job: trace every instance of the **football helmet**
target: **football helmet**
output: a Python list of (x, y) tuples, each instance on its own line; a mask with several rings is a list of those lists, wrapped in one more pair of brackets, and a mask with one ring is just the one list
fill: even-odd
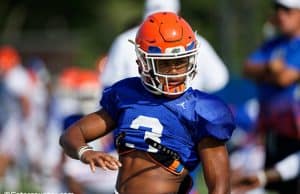
[(136, 36), (135, 43), (135, 48), (137, 56), (137, 62), (139, 66), (139, 72), (146, 89), (155, 94), (163, 94), (169, 96), (182, 94), (190, 87), (190, 83), (196, 73), (196, 58), (199, 46), (195, 34), (190, 26), (183, 18), (172, 12), (157, 12), (147, 17), (140, 27)]
[(5, 72), (11, 69), (20, 64), (20, 57), (18, 51), (14, 48), (8, 45), (6, 45), (1, 47), (0, 48), (0, 71), (1, 71)]

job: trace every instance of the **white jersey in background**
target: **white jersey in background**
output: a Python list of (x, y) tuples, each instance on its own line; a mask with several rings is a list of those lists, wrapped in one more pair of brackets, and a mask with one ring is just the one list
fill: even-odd
[[(8, 101), (9, 113), (7, 113), (9, 117), (3, 127), (2, 131), (0, 135), (0, 153), (3, 153), (15, 159), (19, 156), (23, 146), (21, 142), (22, 142), (24, 132), (22, 130), (25, 118), (23, 117), (22, 110), (20, 102), (20, 98), (23, 97), (29, 98), (28, 91), (30, 91), (31, 83), (29, 75), (26, 71), (21, 65), (17, 65), (9, 70), (3, 77), (3, 84), (9, 98)], [(11, 146), (12, 141), (14, 144), (14, 146)]]

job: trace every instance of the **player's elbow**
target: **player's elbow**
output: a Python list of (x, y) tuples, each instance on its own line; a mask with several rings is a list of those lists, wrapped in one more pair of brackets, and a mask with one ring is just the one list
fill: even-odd
[(69, 152), (67, 151), (71, 149), (71, 143), (69, 139), (68, 135), (65, 131), (60, 137), (59, 139), (59, 143), (60, 145), (67, 154), (70, 155), (68, 154)]
[(59, 141), (59, 145), (64, 149), (66, 147), (66, 143), (67, 141), (65, 133), (64, 133), (60, 136)]
[(65, 154), (66, 154), (72, 158), (77, 159), (77, 156), (75, 152), (74, 151), (73, 147), (71, 146), (72, 144), (69, 140), (69, 139), (66, 133), (64, 133), (60, 136), (59, 141), (59, 143), (63, 150)]

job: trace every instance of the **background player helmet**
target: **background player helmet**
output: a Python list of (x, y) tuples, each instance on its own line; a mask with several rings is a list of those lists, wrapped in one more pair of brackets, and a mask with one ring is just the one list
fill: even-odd
[(0, 48), (0, 71), (6, 72), (13, 68), (14, 67), (20, 64), (20, 57), (18, 51), (14, 48), (8, 45), (6, 45), (1, 47)]
[[(153, 93), (157, 94), (174, 95), (179, 95), (186, 91), (190, 86), (190, 81), (194, 78), (196, 71), (196, 56), (198, 52), (198, 43), (196, 39), (195, 34), (189, 24), (184, 19), (172, 12), (157, 12), (147, 17), (140, 27), (135, 40), (135, 46), (138, 60), (139, 70), (142, 80), (147, 89)], [(173, 65), (177, 65), (176, 61), (185, 60), (187, 61), (187, 67), (185, 72), (178, 74), (168, 74), (159, 72), (158, 65), (163, 60), (174, 61)], [(171, 84), (171, 79), (182, 79), (184, 80), (182, 84), (175, 86)]]

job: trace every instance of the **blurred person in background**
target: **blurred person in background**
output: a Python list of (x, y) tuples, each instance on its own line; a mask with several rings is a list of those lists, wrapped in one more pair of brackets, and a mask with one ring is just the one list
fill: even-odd
[[(29, 167), (28, 171), (34, 183), (37, 183), (39, 187), (42, 187), (42, 177), (44, 172), (43, 166), (45, 161), (40, 159), (44, 154), (46, 146), (47, 141), (46, 134), (46, 129), (48, 122), (48, 112), (50, 96), (49, 88), (50, 76), (45, 63), (41, 58), (37, 57), (30, 57), (28, 61), (23, 63), (30, 77), (30, 82), (29, 99), (31, 112), (27, 119), (25, 119), (22, 127), (24, 132), (23, 136), (25, 145), (25, 151), (27, 155), (29, 162)], [(34, 138), (35, 143), (31, 143)]]
[[(255, 51), (251, 54), (246, 63), (243, 70), (245, 75), (256, 82), (258, 90), (259, 109), (258, 124), (258, 131), (264, 138), (266, 153), (265, 169), (271, 168), (277, 162), (300, 149), (300, 89), (299, 85), (300, 75), (300, 0), (274, 0), (275, 18), (275, 24), (278, 30), (279, 34), (271, 39), (265, 42)], [(277, 191), (282, 194), (293, 193), (300, 193), (299, 179), (292, 179), (292, 180), (280, 183), (266, 185), (268, 189)]]
[(297, 152), (292, 154), (282, 160), (278, 162), (271, 168), (264, 170), (258, 172), (258, 173), (250, 175), (246, 175), (240, 176), (233, 181), (232, 182), (232, 193), (237, 194), (244, 193), (248, 191), (252, 190), (256, 188), (263, 187), (267, 184), (270, 183), (275, 183), (287, 181), (297, 178), (299, 179), (300, 173), (300, 151)]
[[(113, 42), (111, 46), (110, 50), (108, 54), (107, 63), (101, 78), (104, 88), (110, 86), (117, 81), (125, 78), (130, 77), (138, 76), (139, 74), (135, 64), (137, 59), (135, 53), (133, 49), (133, 44), (130, 43), (129, 40), (134, 40), (138, 30), (139, 25), (133, 28), (126, 31), (118, 36)], [(192, 84), (193, 88), (210, 92), (216, 91), (224, 87), (228, 81), (229, 75), (226, 66), (220, 58), (216, 53), (213, 48), (205, 38), (197, 34), (198, 41), (201, 42), (200, 49), (198, 56), (198, 60), (197, 71), (199, 75), (195, 77), (195, 79)], [(168, 11), (178, 13), (180, 12), (180, 0), (145, 0), (144, 18), (153, 13), (160, 11)]]
[[(229, 142), (230, 152), (231, 179), (232, 180), (239, 178), (241, 174), (246, 174), (254, 172), (259, 170), (263, 168), (264, 164), (265, 158), (264, 146), (258, 140), (256, 134), (255, 128), (259, 109), (258, 108), (258, 103), (256, 98), (250, 98), (241, 105), (237, 105), (232, 108), (236, 123), (237, 127), (236, 131), (233, 136), (231, 141)], [(265, 194), (264, 188), (258, 188), (246, 194)], [(250, 89), (245, 85), (244, 85), (245, 89)], [(241, 90), (235, 90), (238, 91), (243, 91)]]
[[(49, 75), (46, 70), (44, 62), (40, 59), (30, 60), (24, 67), (21, 62), (21, 58), (17, 50), (10, 46), (3, 46), (0, 50), (0, 67), (3, 86), (7, 97), (5, 102), (7, 107), (6, 120), (2, 127), (2, 132), (0, 133), (1, 143), (0, 151), (4, 158), (1, 161), (1, 174), (8, 182), (12, 182), (12, 189), (18, 187), (19, 179), (25, 177), (26, 181), (31, 182), (38, 188), (42, 188), (43, 164), (44, 160), (40, 160), (44, 153), (46, 140), (45, 131), (47, 123), (48, 95), (47, 85), (49, 81)], [(11, 164), (16, 174), (11, 176), (10, 170), (5, 176), (5, 172)], [(13, 141), (14, 146), (10, 145)]]
[(63, 167), (63, 162), (62, 152), (61, 148), (57, 145), (57, 141), (63, 130), (63, 121), (66, 117), (79, 111), (79, 105), (75, 93), (75, 85), (76, 77), (78, 74), (79, 68), (75, 67), (66, 67), (55, 77), (51, 87), (52, 87), (52, 91), (51, 98), (49, 102), (49, 110), (48, 121), (45, 138), (45, 143), (46, 145), (43, 156), (44, 160), (43, 166), (44, 174), (43, 188), (41, 189), (45, 192), (62, 192), (64, 187), (63, 176), (64, 176)]
[[(24, 141), (23, 136), (24, 132), (23, 125), (26, 119), (28, 119), (31, 112), (29, 92), (31, 88), (31, 80), (29, 75), (27, 71), (21, 64), (21, 58), (18, 51), (13, 47), (9, 45), (4, 45), (0, 47), (0, 73), (2, 85), (2, 91), (5, 92), (6, 98), (6, 106), (7, 111), (5, 120), (1, 127), (0, 136), (0, 175), (1, 181), (5, 181), (4, 178), (10, 177), (10, 171), (6, 171), (12, 166), (22, 166), (26, 161), (21, 162), (21, 158), (24, 157), (23, 143)], [(8, 180), (5, 184), (6, 188), (10, 187), (14, 188), (18, 187), (18, 176)]]
[[(70, 192), (78, 194), (90, 194), (95, 193), (102, 194), (113, 193), (116, 179), (117, 175), (117, 171), (105, 171), (101, 169), (97, 169), (95, 173), (90, 174), (90, 169), (84, 164), (67, 156), (66, 156), (64, 160), (63, 169), (67, 186)], [(78, 120), (84, 116), (95, 111), (99, 108), (99, 97), (102, 90), (98, 80), (99, 74), (97, 71), (92, 70), (78, 69), (77, 75), (73, 77), (74, 81), (74, 93), (75, 97), (74, 99), (78, 101), (78, 110), (67, 116), (63, 120), (63, 128), (65, 129), (69, 127)], [(107, 134), (104, 138), (98, 139), (89, 143), (89, 145), (94, 147), (98, 150), (102, 150), (103, 151), (111, 154), (117, 157), (117, 153), (114, 147), (114, 144), (112, 134)]]
[[(49, 184), (45, 185), (44, 190), (46, 192), (59, 192), (66, 191), (78, 194), (93, 193), (113, 193), (117, 174), (115, 171), (105, 171), (98, 168), (96, 173), (92, 174), (87, 166), (63, 154), (61, 149), (57, 143), (58, 138), (64, 130), (85, 115), (95, 111), (99, 105), (100, 94), (102, 90), (102, 86), (98, 79), (104, 66), (105, 61), (105, 57), (100, 57), (97, 61), (97, 70), (85, 69), (73, 66), (67, 67), (58, 75), (54, 90), (54, 100), (52, 101), (49, 125), (47, 132), (48, 145), (46, 150), (45, 159), (49, 163), (44, 167), (48, 170), (47, 175)], [(108, 134), (104, 139), (94, 141), (88, 144), (116, 156), (116, 151), (113, 142), (112, 134)]]
[[(32, 55), (25, 61), (24, 65), (28, 71), (31, 78), (32, 84), (32, 88), (30, 92), (31, 101), (32, 107), (32, 114), (31, 119), (27, 122), (26, 127), (32, 129), (24, 135), (24, 138), (27, 146), (26, 147), (30, 161), (29, 171), (33, 179), (33, 183), (37, 186), (40, 191), (50, 192), (60, 192), (60, 185), (59, 180), (55, 177), (59, 177), (56, 168), (54, 171), (51, 165), (54, 163), (56, 157), (52, 156), (49, 159), (48, 152), (52, 149), (51, 144), (51, 138), (55, 137), (51, 134), (55, 133), (51, 127), (51, 114), (53, 95), (52, 90), (53, 78), (47, 68), (47, 64), (45, 62), (40, 56)], [(33, 138), (36, 140), (34, 144), (31, 143)]]

